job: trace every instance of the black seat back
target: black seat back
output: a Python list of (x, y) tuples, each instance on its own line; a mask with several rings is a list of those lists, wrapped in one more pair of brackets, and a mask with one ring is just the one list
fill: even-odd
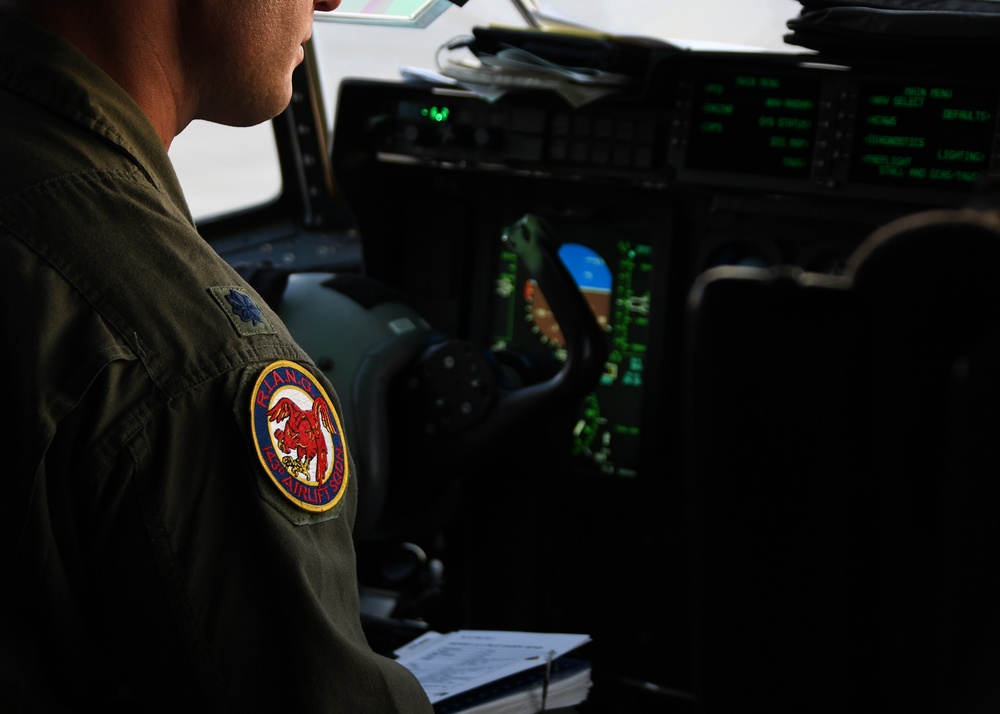
[(688, 465), (701, 703), (705, 712), (778, 711), (854, 711), (871, 705), (907, 711), (943, 711), (977, 687), (976, 663), (992, 656), (991, 619), (998, 568), (988, 504), (997, 505), (1000, 458), (987, 426), (997, 422), (982, 395), (991, 391), (1000, 360), (995, 341), (1000, 322), (1000, 224), (990, 211), (963, 210), (928, 213), (903, 219), (875, 233), (854, 255), (847, 276), (832, 279), (791, 269), (714, 269), (700, 278), (690, 301), (686, 384), (689, 443)]

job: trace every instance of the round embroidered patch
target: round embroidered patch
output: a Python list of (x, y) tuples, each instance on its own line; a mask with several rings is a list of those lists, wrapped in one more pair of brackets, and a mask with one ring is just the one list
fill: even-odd
[(251, 409), (254, 442), (261, 462), (271, 479), (287, 498), (300, 507), (315, 512), (327, 511), (339, 502), (347, 490), (349, 468), (340, 420), (326, 392), (311, 376), (298, 365), (289, 361), (278, 361), (267, 366), (259, 376), (252, 394)]

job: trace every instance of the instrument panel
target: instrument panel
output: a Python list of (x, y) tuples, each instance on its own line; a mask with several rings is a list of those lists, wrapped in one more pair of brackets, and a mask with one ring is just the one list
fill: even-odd
[(1000, 83), (978, 68), (899, 67), (820, 62), (807, 55), (691, 52), (662, 60), (639, 95), (626, 94), (574, 109), (555, 96), (520, 94), (491, 104), (463, 90), (427, 87), (401, 91), (379, 108), (379, 123), (369, 134), (382, 161), (431, 161), (492, 170), (545, 172), (682, 187), (694, 185), (919, 202), (950, 202), (984, 178), (1000, 171), (999, 142)]
[(998, 87), (996, 82), (928, 76), (902, 76), (877, 72), (861, 74), (848, 68), (804, 63), (794, 67), (717, 67), (686, 71), (678, 84), (669, 163), (679, 182), (741, 186), (760, 179), (776, 190), (842, 193), (846, 197), (876, 196), (895, 200), (934, 199), (949, 201), (948, 197), (965, 192), (995, 171), (998, 164)]
[[(689, 337), (686, 308), (697, 276), (713, 265), (797, 266), (806, 271), (838, 274), (855, 248), (877, 227), (909, 212), (967, 204), (981, 181), (999, 174), (1000, 81), (978, 66), (911, 65), (823, 60), (811, 55), (686, 52), (664, 58), (650, 70), (643, 87), (575, 108), (552, 92), (518, 91), (488, 102), (469, 90), (412, 83), (347, 80), (341, 85), (331, 156), (334, 176), (357, 221), (365, 274), (394, 288), (435, 328), (500, 356), (506, 350), (538, 357), (539, 364), (566, 359), (558, 322), (539, 286), (501, 240), (505, 228), (530, 213), (545, 219), (562, 258), (607, 336), (610, 350), (602, 378), (574, 409), (528, 415), (491, 453), (483, 454), (461, 483), (476, 513), (468, 531), (493, 533), (514, 523), (509, 513), (525, 509), (545, 522), (546, 537), (530, 539), (522, 553), (525, 563), (542, 551), (543, 578), (509, 579), (501, 571), (479, 591), (502, 612), (528, 581), (537, 583), (528, 593), (555, 632), (585, 627), (615, 655), (613, 665), (655, 683), (674, 683), (685, 667), (690, 623), (685, 509), (690, 447), (684, 385)], [(416, 455), (402, 468), (406, 480), (422, 484), (437, 474)], [(763, 443), (745, 458), (767, 466), (771, 444)], [(648, 586), (653, 571), (669, 583), (661, 589)], [(514, 561), (506, 538), (499, 558)], [(761, 376), (749, 372), (731, 378), (751, 382)], [(614, 618), (594, 617), (594, 602)], [(776, 359), (798, 360), (791, 349)]]
[(527, 213), (541, 214), (552, 224), (566, 262), (613, 346), (603, 380), (565, 428), (567, 468), (593, 476), (635, 481), (666, 468), (663, 454), (677, 452), (652, 426), (675, 414), (684, 304), (695, 275), (717, 264), (793, 264), (814, 271), (837, 273), (854, 247), (878, 225), (906, 212), (967, 203), (979, 183), (1000, 173), (1000, 82), (982, 67), (835, 61), (807, 54), (684, 52), (657, 60), (640, 91), (631, 90), (575, 108), (552, 92), (519, 91), (490, 102), (463, 88), (349, 79), (342, 84), (332, 154), (334, 173), (359, 221), (366, 273), (406, 292), (433, 324), (494, 350), (517, 349), (565, 359), (557, 323), (542, 294), (498, 240), (505, 227)]
[[(627, 479), (636, 477), (640, 469), (641, 404), (648, 373), (653, 367), (649, 362), (652, 331), (651, 314), (654, 263), (653, 247), (647, 235), (619, 228), (612, 232), (593, 227), (578, 227), (570, 231), (559, 225), (556, 229), (573, 237), (560, 245), (558, 252), (606, 335), (610, 346), (608, 359), (596, 390), (585, 398), (568, 429), (571, 435), (569, 459), (574, 468)], [(492, 310), (492, 323), (488, 337), (490, 350), (499, 351), (513, 348), (525, 353), (541, 352), (560, 362), (566, 360), (566, 347), (560, 331), (558, 317), (550, 308), (541, 287), (528, 275), (514, 252), (500, 247), (494, 287), (488, 301)]]

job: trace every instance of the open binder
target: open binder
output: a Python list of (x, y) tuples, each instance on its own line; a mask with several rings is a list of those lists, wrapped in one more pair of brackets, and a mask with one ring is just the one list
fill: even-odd
[(437, 714), (528, 714), (577, 705), (587, 698), (591, 684), (591, 666), (586, 660), (565, 656), (591, 640), (586, 635), (470, 630), (461, 630), (450, 634), (427, 633), (396, 651), (397, 661), (412, 672), (424, 688)]

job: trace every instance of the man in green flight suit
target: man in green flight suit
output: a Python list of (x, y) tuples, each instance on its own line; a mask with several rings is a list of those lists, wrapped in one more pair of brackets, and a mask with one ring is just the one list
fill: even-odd
[(248, 126), (276, 116), (291, 99), (291, 75), (311, 34), (313, 11), (334, 10), (340, 0), (0, 0), (0, 262), (6, 350), (3, 491), (0, 500), (3, 582), (0, 598), (0, 711), (257, 711), (379, 713), (432, 711), (423, 690), (405, 669), (371, 651), (361, 629), (352, 535), (358, 480), (336, 393), (266, 305), (198, 235), (165, 150), (193, 119)]

